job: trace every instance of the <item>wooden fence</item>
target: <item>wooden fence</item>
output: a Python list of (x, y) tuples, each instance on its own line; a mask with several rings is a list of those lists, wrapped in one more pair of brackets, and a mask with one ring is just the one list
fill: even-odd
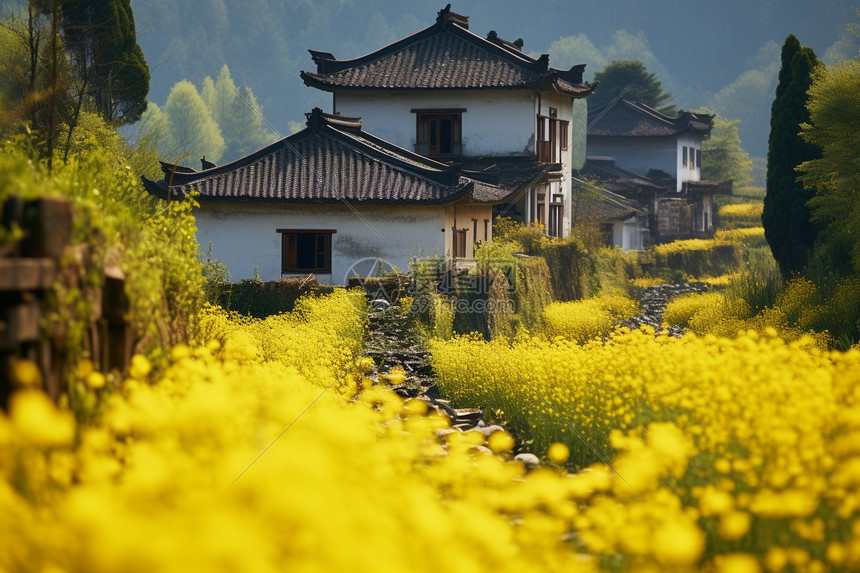
[[(11, 367), (15, 360), (25, 359), (36, 363), (41, 371), (44, 390), (55, 400), (64, 392), (71, 359), (68, 346), (70, 327), (83, 325), (81, 357), (88, 357), (101, 372), (114, 370), (125, 371), (129, 365), (135, 336), (126, 319), (128, 304), (123, 273), (116, 267), (98, 269), (98, 287), (88, 286), (85, 277), (92, 276), (92, 259), (89, 245), (71, 245), (73, 213), (72, 205), (63, 198), (41, 198), (27, 201), (11, 196), (2, 205), (2, 223), (7, 230), (16, 224), (23, 232), (23, 238), (0, 245), (0, 407), (4, 407), (12, 390)], [(81, 306), (64, 308), (63, 295), (76, 291), (81, 293), (86, 291), (93, 303), (87, 306), (87, 316), (78, 316)]]

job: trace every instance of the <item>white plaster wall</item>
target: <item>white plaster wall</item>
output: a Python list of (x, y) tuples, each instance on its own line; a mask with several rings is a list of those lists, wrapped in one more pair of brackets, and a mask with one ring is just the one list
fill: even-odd
[[(453, 249), (453, 233), (447, 231), (455, 229), (466, 229), (466, 258), (470, 260), (474, 259), (474, 247), (476, 242), (485, 241), (492, 242), (492, 207), (488, 205), (479, 205), (459, 203), (445, 208), (445, 249), (443, 254), (450, 255)], [(486, 239), (484, 232), (486, 222)]]
[(683, 161), (683, 147), (688, 147), (688, 155), (689, 153), (689, 148), (702, 150), (702, 137), (691, 134), (685, 134), (678, 137), (677, 144), (677, 189), (680, 190), (684, 181), (699, 181), (701, 178), (701, 173), (699, 168), (689, 169), (689, 155), (687, 165)]
[(614, 221), (612, 235), (613, 246), (622, 248), (624, 250), (640, 250), (643, 248), (642, 239), (642, 231), (635, 216), (623, 221)]
[(713, 229), (713, 207), (712, 196), (708, 194), (703, 196), (703, 213), (702, 215), (703, 219), (702, 223), (703, 227), (703, 231), (708, 231)]
[(415, 151), (416, 128), (416, 115), (411, 109), (440, 109), (465, 108), (462, 118), (463, 155), (471, 156), (530, 155), (534, 153), (534, 92), (523, 90), (475, 90), (469, 91), (411, 92), (339, 92), (334, 99), (334, 111), (348, 117), (361, 117), (363, 130), (410, 150)]
[(549, 106), (558, 109), (558, 119), (569, 122), (568, 149), (561, 152), (562, 178), (553, 191), (563, 194), (565, 203), (562, 227), (563, 237), (570, 234), (572, 196), (571, 178), (572, 162), (575, 157), (580, 168), (585, 156), (586, 137), (575, 130), (582, 122), (574, 122), (574, 99), (551, 90), (531, 91), (527, 90), (474, 90), (468, 91), (410, 92), (340, 92), (333, 99), (334, 112), (350, 117), (361, 117), (363, 128), (370, 133), (410, 150), (415, 150), (416, 130), (416, 115), (411, 109), (467, 109), (462, 115), (463, 156), (506, 156), (515, 155), (532, 156), (535, 152), (536, 123), (538, 114), (549, 115)]
[(268, 281), (281, 279), (281, 236), (276, 229), (329, 229), (338, 231), (332, 235), (332, 274), (318, 277), (322, 283), (343, 284), (351, 266), (362, 259), (379, 258), (405, 271), (412, 256), (431, 256), (436, 253), (443, 255), (445, 250), (445, 212), (443, 206), (354, 205), (355, 212), (344, 204), (302, 204), (278, 205), (259, 203), (205, 203), (195, 212), (198, 230), (197, 238), (205, 252), (211, 239), (215, 257), (229, 268), (232, 282), (252, 278), (255, 266), (259, 267), (260, 279)]
[(660, 169), (676, 178), (681, 160), (680, 149), (674, 138), (638, 137), (597, 137), (593, 136), (588, 138), (588, 155), (615, 157), (617, 167), (642, 175), (646, 175), (650, 169)]

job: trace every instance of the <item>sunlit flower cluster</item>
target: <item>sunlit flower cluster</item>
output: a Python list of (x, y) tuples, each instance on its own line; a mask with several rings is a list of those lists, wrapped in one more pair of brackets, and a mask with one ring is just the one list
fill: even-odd
[(593, 342), (582, 345), (567, 340), (521, 339), (510, 344), (469, 338), (432, 342), (432, 358), (442, 391), (459, 403), (483, 407), (541, 455), (557, 440), (569, 446), (569, 466), (581, 471), (568, 481), (569, 495), (579, 502), (579, 511), (572, 519), (575, 541), (608, 569), (636, 571), (850, 571), (860, 569), (860, 351), (823, 352), (808, 337), (787, 344), (772, 329), (765, 337), (751, 331), (733, 339), (689, 336), (680, 339), (621, 329), (607, 343)]
[(543, 312), (546, 335), (550, 337), (561, 336), (581, 343), (606, 334), (620, 321), (638, 313), (638, 306), (631, 298), (621, 295), (600, 295), (593, 298), (570, 302), (557, 302), (549, 304)]
[(721, 206), (718, 212), (719, 222), (720, 228), (735, 228), (737, 227), (760, 226), (763, 209), (763, 202), (759, 201), (754, 202), (731, 204)]
[[(596, 571), (597, 562), (567, 542), (579, 504), (569, 495), (567, 474), (548, 467), (530, 472), (512, 458), (515, 442), (507, 432), (453, 431), (447, 418), (421, 400), (406, 400), (366, 380), (367, 359), (353, 353), (363, 337), (361, 304), (340, 293), (301, 302), (296, 313), (258, 322), (210, 308), (201, 319), (201, 328), (210, 338), (204, 343), (174, 346), (163, 370), (137, 355), (119, 391), (93, 383), (88, 389), (104, 406), (102, 416), (89, 424), (77, 426), (71, 413), (37, 390), (39, 374), (28, 361), (15, 362), (13, 375), (20, 388), (12, 397), (8, 415), (0, 414), (0, 571), (100, 572), (277, 571), (491, 571), (495, 572)], [(565, 450), (557, 445), (551, 456), (562, 464)]]
[(778, 297), (773, 307), (764, 309), (754, 316), (749, 304), (743, 299), (728, 295), (724, 292), (692, 293), (678, 297), (668, 304), (664, 312), (664, 326), (677, 325), (687, 327), (694, 333), (701, 335), (711, 334), (726, 337), (733, 337), (751, 330), (764, 334), (769, 331), (775, 331), (779, 337), (785, 340), (796, 340), (807, 336), (823, 349), (832, 343), (826, 332), (815, 332), (811, 330), (827, 309), (814, 302), (815, 286), (802, 278), (790, 282), (787, 291)]
[(698, 313), (710, 308), (725, 304), (725, 298), (723, 294), (718, 292), (709, 292), (705, 293), (689, 293), (678, 297), (668, 303), (664, 311), (663, 320), (664, 326), (677, 325), (689, 327), (691, 319)]

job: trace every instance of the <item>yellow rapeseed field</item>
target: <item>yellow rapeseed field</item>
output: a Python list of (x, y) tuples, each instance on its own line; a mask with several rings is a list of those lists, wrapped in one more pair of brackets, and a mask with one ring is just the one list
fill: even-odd
[[(18, 387), (0, 424), (0, 571), (98, 572), (177, 571), (662, 571), (853, 571), (860, 566), (860, 351), (823, 352), (804, 339), (791, 343), (752, 332), (734, 339), (689, 336), (679, 340), (621, 329), (606, 342), (523, 336), (505, 344), (466, 337), (431, 342), (432, 359), (444, 392), (507, 423), (510, 433), (451, 432), (448, 420), (418, 400), (405, 400), (364, 378), (370, 361), (359, 353), (364, 327), (361, 295), (342, 292), (301, 302), (294, 313), (256, 321), (208, 307), (200, 318), (200, 341), (172, 348), (168, 367), (157, 371), (144, 356), (136, 356), (122, 386), (81, 365), (79, 383), (104, 409), (93, 423), (78, 426), (68, 408), (55, 406), (38, 390), (39, 372), (26, 360), (14, 364)], [(530, 473), (511, 456), (522, 444), (548, 461)]]
[(619, 322), (638, 313), (638, 305), (628, 297), (620, 295), (600, 295), (592, 298), (569, 302), (554, 302), (546, 306), (543, 312), (546, 333), (548, 337), (563, 336), (581, 343), (593, 338), (607, 334)]
[(677, 339), (621, 328), (606, 345), (595, 341), (582, 346), (567, 339), (521, 339), (509, 344), (466, 337), (431, 343), (433, 365), (443, 392), (462, 404), (484, 407), (542, 456), (558, 440), (570, 449), (569, 465), (581, 471), (565, 482), (570, 497), (579, 503), (571, 519), (575, 544), (609, 570), (640, 571), (855, 571), (860, 563), (860, 351), (824, 352), (807, 337), (787, 344), (772, 330), (763, 337), (752, 331), (733, 339), (690, 335)]
[(565, 489), (566, 479), (554, 471), (525, 474), (525, 467), (509, 458), (513, 442), (508, 434), (453, 433), (442, 439), (435, 432), (449, 428), (449, 421), (418, 400), (404, 401), (392, 392), (373, 387), (360, 375), (370, 364), (355, 353), (363, 333), (362, 295), (338, 294), (303, 301), (295, 313), (256, 322), (210, 308), (200, 319), (205, 343), (173, 347), (168, 368), (157, 373), (146, 358), (135, 355), (128, 378), (119, 389), (105, 388), (105, 378), (88, 369), (81, 382), (106, 406), (103, 416), (93, 425), (77, 426), (69, 410), (55, 406), (35, 387), (40, 375), (30, 362), (16, 362), (14, 376), (21, 387), (12, 398), (8, 415), (0, 413), (0, 572), (133, 572), (245, 571), (249, 572), (416, 571), (594, 571), (597, 563), (564, 540), (578, 506)]

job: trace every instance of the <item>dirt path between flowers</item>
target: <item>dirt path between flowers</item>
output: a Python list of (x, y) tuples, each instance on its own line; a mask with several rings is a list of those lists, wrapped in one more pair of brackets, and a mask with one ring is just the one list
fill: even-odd
[[(483, 418), (483, 412), (477, 408), (455, 408), (440, 395), (427, 352), (410, 323), (410, 316), (400, 306), (383, 304), (379, 301), (372, 301), (368, 317), (368, 331), (365, 343), (365, 354), (374, 361), (374, 366), (368, 376), (375, 384), (383, 384), (404, 398), (422, 399), (431, 407), (443, 412), (450, 417), (453, 429), (465, 431), (476, 428), (483, 431), (499, 428), (487, 425)], [(640, 302), (641, 313), (619, 324), (636, 329), (645, 324), (661, 331), (664, 310), (669, 302), (680, 295), (695, 292), (700, 293), (710, 290), (710, 284), (698, 282), (666, 283), (647, 288)], [(667, 328), (671, 336), (681, 336), (685, 329), (676, 325)]]

